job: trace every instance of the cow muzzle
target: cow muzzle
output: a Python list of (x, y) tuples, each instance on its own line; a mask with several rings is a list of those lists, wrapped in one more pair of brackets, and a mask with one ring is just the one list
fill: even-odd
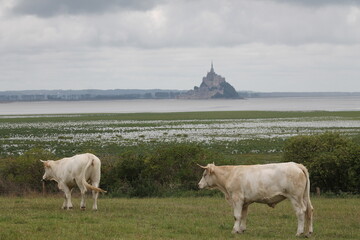
[(46, 173), (42, 176), (42, 180), (41, 181), (45, 182), (46, 181), (51, 179), (49, 178), (47, 173)]
[(205, 182), (202, 178), (198, 184), (199, 189), (203, 189), (207, 187), (207, 185), (206, 180)]

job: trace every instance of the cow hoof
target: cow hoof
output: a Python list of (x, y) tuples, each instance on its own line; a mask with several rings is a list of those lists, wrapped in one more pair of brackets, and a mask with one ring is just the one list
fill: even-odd
[(301, 233), (300, 234), (296, 234), (296, 237), (310, 238), (311, 237), (311, 233), (305, 233), (307, 234)]
[(244, 233), (244, 230), (232, 230), (232, 234), (240, 234)]

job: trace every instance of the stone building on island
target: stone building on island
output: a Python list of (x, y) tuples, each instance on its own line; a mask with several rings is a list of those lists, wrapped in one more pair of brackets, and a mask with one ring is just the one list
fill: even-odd
[(215, 73), (213, 63), (211, 63), (211, 68), (205, 77), (203, 77), (201, 85), (199, 87), (195, 86), (194, 89), (180, 95), (178, 98), (183, 99), (213, 99), (220, 98), (235, 99), (239, 98), (237, 91), (229, 83), (225, 81), (225, 78)]

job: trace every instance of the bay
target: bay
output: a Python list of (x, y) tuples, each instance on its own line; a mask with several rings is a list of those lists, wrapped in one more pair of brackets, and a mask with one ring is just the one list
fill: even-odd
[(189, 100), (169, 99), (157, 100), (153, 99), (135, 100), (114, 100), (92, 101), (54, 101), (32, 102), (20, 102), (0, 103), (0, 115), (21, 115), (44, 114), (65, 114), (88, 113), (118, 113), (169, 112), (190, 112), (213, 111), (360, 111), (360, 96), (352, 97), (320, 97), (316, 98), (312, 97), (270, 98), (256, 98), (232, 100)]

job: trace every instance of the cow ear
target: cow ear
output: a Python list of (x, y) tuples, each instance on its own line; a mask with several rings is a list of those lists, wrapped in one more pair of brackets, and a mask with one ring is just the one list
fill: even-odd
[(40, 160), (44, 165), (46, 167), (50, 168), (50, 165), (48, 161)]
[(211, 175), (214, 171), (214, 166), (216, 165), (211, 165), (207, 167), (208, 170)]

